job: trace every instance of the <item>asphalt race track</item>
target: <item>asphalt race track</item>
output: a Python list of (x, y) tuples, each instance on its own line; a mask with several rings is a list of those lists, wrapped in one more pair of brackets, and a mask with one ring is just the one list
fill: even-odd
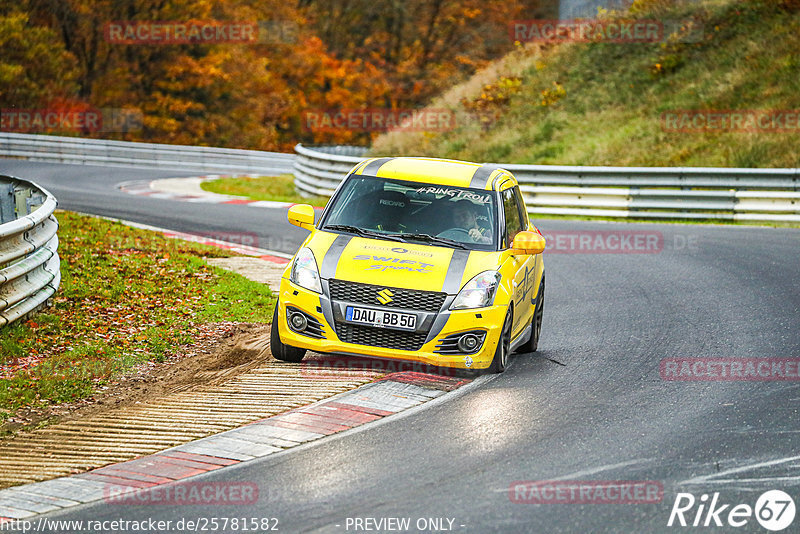
[[(480, 381), (419, 409), (257, 461), (203, 475), (201, 481), (256, 482), (260, 497), (257, 505), (200, 507), (124, 506), (97, 503), (46, 516), (52, 519), (115, 520), (159, 519), (177, 521), (201, 518), (277, 518), (278, 532), (345, 532), (392, 531), (386, 518), (410, 518), (411, 531), (510, 532), (767, 532), (753, 516), (739, 529), (726, 524), (729, 511), (739, 503), (755, 507), (758, 497), (767, 490), (784, 490), (800, 508), (800, 384), (799, 380), (675, 381), (661, 378), (660, 365), (664, 358), (800, 358), (800, 230), (702, 225), (617, 224), (540, 220), (542, 231), (596, 236), (598, 232), (640, 232), (661, 237), (657, 249), (639, 253), (567, 253), (551, 240), (546, 254), (547, 296), (540, 352), (516, 356), (506, 373)], [(257, 245), (291, 253), (306, 233), (285, 223), (285, 210), (251, 209), (233, 205), (207, 205), (134, 197), (118, 191), (115, 184), (127, 180), (177, 176), (181, 173), (2, 161), (0, 172), (38, 181), (58, 198), (61, 208), (116, 217), (187, 232), (253, 232), (265, 241)], [(523, 503), (512, 487), (518, 481), (650, 481), (663, 485), (663, 499), (653, 503), (582, 504), (563, 500), (544, 504)], [(667, 526), (677, 494), (690, 492), (698, 501), (684, 516), (691, 526), (703, 494), (729, 505), (719, 516), (725, 528)], [(799, 516), (785, 532), (798, 532)]]
[(107, 167), (43, 163), (0, 159), (0, 173), (34, 181), (51, 192), (59, 201), (59, 208), (116, 218), (209, 237), (281, 252), (294, 253), (308, 232), (286, 223), (286, 210), (273, 210), (254, 208), (245, 208), (228, 205), (183, 202), (132, 195), (121, 191), (118, 186), (123, 182), (198, 175), (197, 173), (165, 170), (146, 170), (117, 167)]

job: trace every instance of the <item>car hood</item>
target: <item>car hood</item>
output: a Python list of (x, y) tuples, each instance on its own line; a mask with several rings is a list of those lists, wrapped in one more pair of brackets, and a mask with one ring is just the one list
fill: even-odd
[(313, 251), (322, 279), (337, 279), (375, 285), (430, 291), (443, 291), (450, 294), (456, 294), (463, 285), (480, 272), (499, 268), (500, 252), (474, 251), (422, 244), (398, 242), (317, 231), (306, 245)]

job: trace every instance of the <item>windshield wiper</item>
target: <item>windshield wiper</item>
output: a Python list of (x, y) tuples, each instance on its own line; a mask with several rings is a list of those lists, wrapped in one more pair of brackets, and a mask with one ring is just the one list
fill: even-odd
[(327, 225), (323, 228), (338, 231), (343, 231), (353, 233), (363, 237), (369, 237), (381, 239), (386, 239), (401, 242), (406, 242), (403, 238), (398, 235), (384, 234), (377, 232), (350, 225), (334, 224), (330, 225)]
[(391, 234), (394, 236), (403, 238), (407, 240), (409, 239), (421, 241), (429, 243), (434, 243), (443, 244), (457, 248), (464, 249), (468, 249), (465, 245), (457, 241), (445, 238), (429, 235), (431, 234), (417, 233), (411, 233), (409, 234)]

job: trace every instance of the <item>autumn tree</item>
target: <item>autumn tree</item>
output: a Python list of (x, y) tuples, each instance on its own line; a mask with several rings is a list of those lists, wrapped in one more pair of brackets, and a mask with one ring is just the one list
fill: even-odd
[(362, 60), (373, 64), (386, 74), (394, 89), (385, 106), (416, 106), (424, 103), (444, 89), (474, 73), (476, 69), (511, 49), (513, 44), (509, 39), (507, 29), (514, 19), (540, 13), (539, 6), (551, 2), (534, 0), (510, 0), (506, 2), (487, 2), (479, 0), (352, 0), (345, 2), (331, 2), (323, 0), (300, 0), (299, 5), (332, 53), (341, 58)]
[(54, 98), (65, 98), (73, 94), (77, 86), (75, 82), (78, 72), (75, 59), (63, 46), (56, 33), (50, 27), (32, 25), (26, 13), (14, 11), (0, 13), (0, 84), (0, 109), (23, 108), (33, 108), (41, 105), (43, 101)]
[[(301, 121), (305, 110), (416, 107), (510, 47), (506, 26), (533, 0), (514, 0), (504, 3), (483, 3), (476, 0), (386, 1), (349, 0), (340, 2), (260, 0), (22, 0), (15, 14), (1, 11), (0, 36), (4, 51), (0, 63), (0, 95), (16, 106), (40, 105), (55, 97), (98, 108), (122, 108), (139, 110), (143, 117), (141, 130), (124, 133), (104, 132), (96, 135), (134, 140), (265, 149), (290, 150), (295, 141), (369, 144), (370, 133), (346, 131), (316, 132), (307, 130)], [(292, 35), (241, 43), (121, 44), (108, 38), (105, 29), (114, 21), (203, 23), (213, 21), (277, 23), (296, 29)]]

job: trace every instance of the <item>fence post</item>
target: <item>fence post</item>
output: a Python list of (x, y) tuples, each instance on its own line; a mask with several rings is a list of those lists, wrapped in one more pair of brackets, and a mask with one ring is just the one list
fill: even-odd
[(9, 183), (0, 183), (0, 225), (16, 219), (14, 192), (14, 185)]
[(17, 189), (14, 194), (16, 208), (16, 212), (20, 218), (29, 215), (30, 213), (27, 206), (27, 200), (31, 194), (31, 189)]

